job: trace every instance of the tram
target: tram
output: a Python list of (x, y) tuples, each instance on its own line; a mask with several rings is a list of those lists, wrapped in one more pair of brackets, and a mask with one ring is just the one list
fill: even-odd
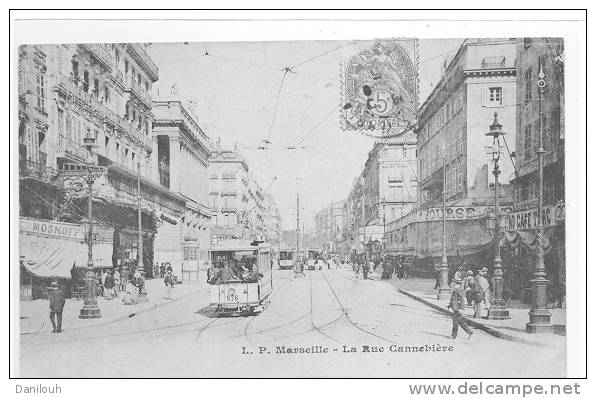
[(307, 254), (307, 269), (310, 270), (315, 270), (316, 266), (315, 264), (318, 259), (320, 263), (323, 259), (322, 254), (322, 249), (310, 248), (312, 249), (308, 249)]
[(293, 269), (294, 265), (294, 255), (295, 250), (291, 249), (280, 249), (279, 252), (279, 269), (282, 270), (286, 270)]
[(271, 246), (265, 243), (254, 242), (240, 239), (231, 239), (222, 241), (208, 251), (212, 266), (215, 271), (209, 281), (210, 297), (210, 304), (220, 316), (227, 314), (234, 316), (245, 315), (262, 312), (269, 303), (269, 298), (273, 288), (271, 250)]

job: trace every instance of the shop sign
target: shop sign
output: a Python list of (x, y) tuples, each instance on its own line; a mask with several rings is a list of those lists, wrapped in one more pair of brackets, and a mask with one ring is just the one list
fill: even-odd
[[(515, 230), (536, 229), (538, 225), (538, 208), (513, 212), (509, 214), (509, 223), (508, 230)], [(542, 217), (543, 227), (551, 227), (563, 223), (565, 219), (565, 206), (563, 202), (555, 205), (547, 206), (543, 207)]]
[(83, 230), (80, 224), (76, 224), (47, 220), (43, 220), (27, 218), (20, 218), (20, 231), (34, 234), (48, 236), (56, 238), (66, 238), (80, 240), (83, 238)]
[[(492, 210), (494, 206), (462, 206), (460, 207), (447, 207), (445, 212), (446, 216), (446, 220), (461, 220), (476, 219), (485, 216), (488, 210)], [(443, 210), (440, 206), (436, 208), (431, 208), (418, 211), (418, 221), (439, 221), (443, 219)], [(501, 211), (508, 213), (511, 211), (511, 207), (501, 207)]]

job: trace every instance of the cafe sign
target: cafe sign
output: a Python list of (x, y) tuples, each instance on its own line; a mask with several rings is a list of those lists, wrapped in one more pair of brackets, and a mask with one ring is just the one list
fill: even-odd
[[(507, 229), (511, 231), (517, 230), (536, 229), (538, 225), (538, 209), (536, 208), (519, 211), (509, 213), (509, 224)], [(543, 227), (550, 227), (558, 225), (564, 222), (565, 218), (565, 207), (564, 203), (559, 203), (557, 204), (543, 207), (542, 217)]]

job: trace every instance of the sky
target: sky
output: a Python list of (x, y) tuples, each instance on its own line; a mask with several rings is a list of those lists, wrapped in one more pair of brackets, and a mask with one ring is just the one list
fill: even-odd
[[(371, 43), (342, 41), (305, 41), (271, 42), (157, 43), (149, 47), (150, 54), (159, 69), (159, 79), (153, 86), (154, 99), (167, 97), (175, 83), (181, 100), (193, 100), (197, 105), (198, 123), (214, 145), (221, 139), (222, 146), (231, 147), (238, 146), (247, 160), (250, 170), (263, 189), (268, 189), (280, 209), (283, 229), (294, 229), (296, 224), (296, 193), (300, 192), (302, 217), (307, 229), (311, 226), (316, 213), (330, 203), (347, 198), (354, 180), (361, 173), (374, 139), (355, 132), (342, 131), (339, 123), (340, 81), (340, 66), (342, 61), (359, 52)], [(440, 79), (442, 60), (459, 49), (462, 39), (419, 40), (419, 87), (421, 104)], [(271, 143), (269, 150), (257, 149), (267, 138)], [(283, 69), (287, 65), (293, 70), (284, 77)], [(288, 146), (306, 147), (304, 149), (288, 150)]]

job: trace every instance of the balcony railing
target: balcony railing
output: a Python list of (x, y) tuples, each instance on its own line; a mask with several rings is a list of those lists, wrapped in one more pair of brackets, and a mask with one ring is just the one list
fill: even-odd
[(71, 140), (66, 137), (63, 134), (59, 134), (58, 147), (60, 151), (75, 156), (81, 160), (85, 160), (87, 156), (87, 149), (83, 148), (81, 144)]
[(121, 84), (123, 85), (124, 83), (124, 77), (122, 71), (118, 70), (116, 70), (115, 76), (117, 81)]
[(130, 136), (138, 140), (141, 144), (145, 144), (145, 136), (142, 131), (138, 129), (130, 122), (117, 115), (107, 104), (97, 99), (95, 95), (84, 91), (83, 88), (78, 86), (74, 80), (61, 74), (57, 76), (56, 88), (63, 91), (79, 101), (80, 102), (90, 107), (93, 111), (97, 113), (99, 117), (115, 126), (122, 131), (126, 133)]
[(149, 92), (144, 89), (141, 85), (139, 85), (137, 81), (131, 78), (131, 76), (126, 76), (124, 83), (125, 89), (130, 90), (134, 94), (150, 108), (152, 107), (152, 98)]
[(59, 177), (60, 177), (60, 173), (55, 169), (44, 164), (30, 160), (22, 160), (19, 165), (19, 172), (21, 177), (33, 178), (37, 180), (49, 183), (56, 183)]
[(116, 65), (116, 61), (114, 56), (111, 52), (106, 44), (92, 44), (82, 44), (82, 46), (90, 52), (108, 71), (112, 71), (112, 70)]

